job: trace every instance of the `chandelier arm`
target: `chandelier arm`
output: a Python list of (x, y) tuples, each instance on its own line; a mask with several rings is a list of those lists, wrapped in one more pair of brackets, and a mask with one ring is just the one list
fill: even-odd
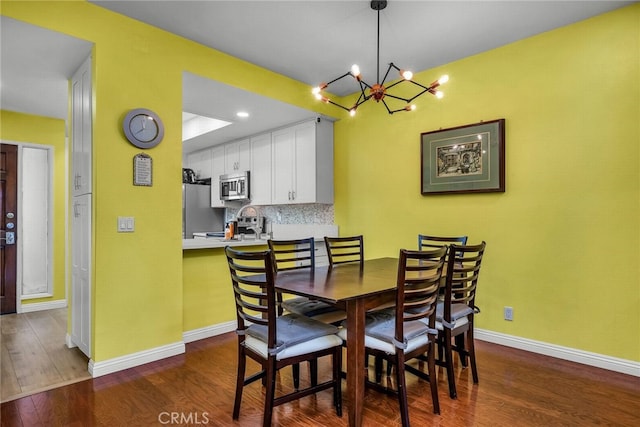
[(351, 75), (353, 78), (353, 74), (349, 71), (339, 77), (335, 79), (330, 81), (331, 82), (326, 83), (327, 86), (339, 80), (340, 80), (345, 77)]
[(385, 97), (388, 97), (404, 101), (408, 103), (413, 99), (416, 97), (414, 97), (409, 99), (401, 97), (387, 93), (385, 93)]
[(349, 112), (352, 109), (343, 106), (329, 99), (328, 99), (324, 102), (327, 102), (333, 105), (343, 109)]
[(381, 100), (387, 110), (389, 114), (393, 114), (395, 112), (391, 110), (385, 101), (384, 98), (382, 99)]
[(398, 68), (392, 63), (390, 63), (385, 74), (383, 79), (382, 82), (379, 83), (382, 85), (384, 85), (384, 83), (386, 80), (389, 73), (392, 68)]

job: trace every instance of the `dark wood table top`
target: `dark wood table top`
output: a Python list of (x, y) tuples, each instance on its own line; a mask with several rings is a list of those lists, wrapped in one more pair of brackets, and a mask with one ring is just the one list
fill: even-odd
[(324, 266), (313, 269), (302, 269), (279, 272), (275, 280), (276, 289), (287, 293), (310, 297), (336, 304), (365, 296), (369, 297), (390, 292), (396, 288), (398, 258), (380, 258), (365, 261), (362, 268), (357, 264), (344, 264), (333, 267)]

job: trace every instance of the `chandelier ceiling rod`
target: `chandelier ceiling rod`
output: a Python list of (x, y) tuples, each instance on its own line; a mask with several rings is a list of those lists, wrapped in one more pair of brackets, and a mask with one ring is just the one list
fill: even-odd
[[(312, 92), (317, 99), (336, 106), (349, 112), (351, 116), (354, 116), (359, 106), (365, 102), (372, 98), (377, 102), (382, 102), (389, 114), (402, 111), (411, 111), (415, 109), (415, 105), (409, 104), (415, 99), (425, 93), (428, 92), (434, 95), (438, 98), (442, 98), (443, 93), (435, 89), (448, 80), (448, 76), (446, 75), (426, 86), (412, 80), (413, 74), (411, 71), (400, 69), (391, 61), (381, 82), (380, 80), (380, 11), (387, 7), (387, 0), (372, 0), (370, 4), (371, 8), (377, 11), (377, 57), (376, 68), (377, 78), (376, 83), (372, 86), (367, 83), (362, 79), (359, 68), (355, 63), (349, 71), (337, 78), (313, 88)], [(360, 94), (354, 105), (350, 107), (346, 107), (335, 102), (321, 93), (331, 84), (338, 81), (347, 76), (351, 76), (357, 81), (360, 90)], [(419, 92), (408, 98), (388, 93), (388, 90), (404, 82), (408, 82), (419, 87)], [(399, 72), (401, 79), (385, 87), (384, 84), (392, 68)], [(405, 102), (405, 106), (392, 110), (384, 99), (386, 97)], [(365, 94), (365, 89), (369, 89), (369, 94)]]

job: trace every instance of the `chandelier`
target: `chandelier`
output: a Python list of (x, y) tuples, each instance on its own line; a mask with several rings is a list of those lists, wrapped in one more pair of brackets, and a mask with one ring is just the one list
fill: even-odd
[[(413, 74), (411, 71), (401, 69), (391, 62), (381, 82), (380, 79), (380, 11), (386, 8), (387, 4), (386, 0), (377, 1), (373, 0), (371, 3), (371, 8), (377, 11), (377, 80), (375, 84), (371, 85), (367, 83), (362, 79), (359, 67), (354, 64), (351, 70), (337, 78), (326, 83), (322, 83), (318, 86), (312, 89), (313, 95), (320, 101), (334, 105), (343, 109), (349, 112), (351, 116), (355, 115), (358, 107), (370, 99), (383, 103), (389, 114), (391, 114), (402, 111), (410, 111), (415, 110), (416, 106), (410, 102), (427, 92), (439, 98), (443, 98), (443, 93), (436, 89), (442, 84), (448, 82), (448, 76), (444, 75), (439, 79), (426, 86), (412, 80)], [(360, 94), (354, 105), (347, 107), (339, 104), (327, 97), (322, 93), (328, 86), (348, 76), (354, 77), (359, 86), (359, 90)], [(389, 93), (389, 90), (405, 82), (417, 86), (416, 91), (414, 95), (407, 98)], [(392, 68), (400, 74), (401, 79), (385, 87), (385, 82)], [(396, 109), (391, 109), (384, 98), (391, 98), (406, 102), (406, 106)]]

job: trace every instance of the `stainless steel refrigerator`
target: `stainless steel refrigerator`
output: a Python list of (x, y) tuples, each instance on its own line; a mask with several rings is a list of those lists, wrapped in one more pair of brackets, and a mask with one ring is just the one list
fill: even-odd
[(224, 217), (225, 213), (224, 209), (214, 208), (211, 207), (211, 185), (189, 184), (185, 183), (183, 186), (183, 238), (189, 239), (193, 238), (193, 232), (205, 232), (222, 231), (224, 228)]

